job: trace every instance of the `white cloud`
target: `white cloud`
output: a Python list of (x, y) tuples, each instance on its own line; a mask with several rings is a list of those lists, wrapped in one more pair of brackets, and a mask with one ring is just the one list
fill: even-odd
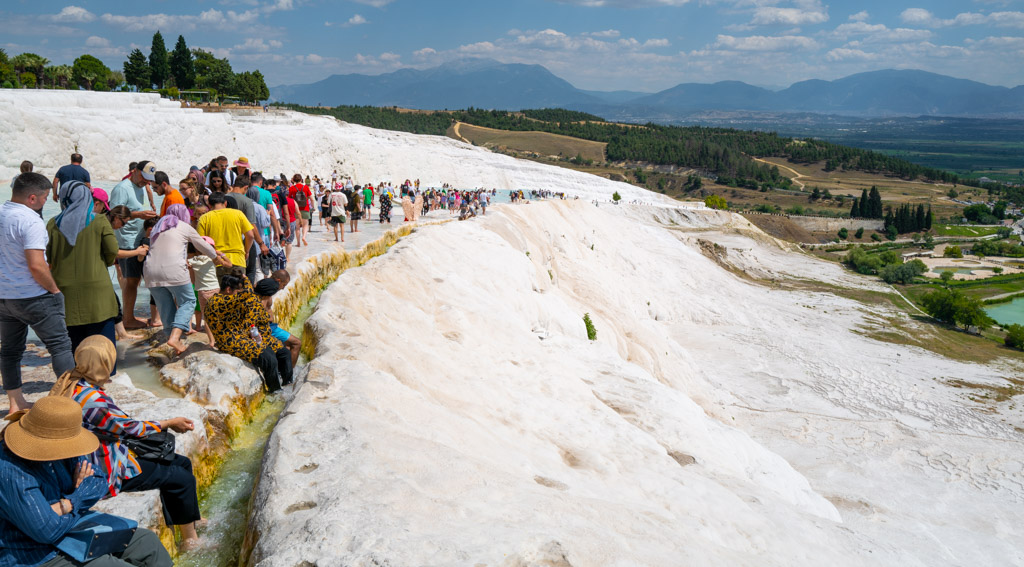
[(860, 61), (869, 61), (878, 59), (877, 54), (867, 53), (859, 49), (837, 48), (829, 51), (826, 55), (826, 59), (830, 61), (849, 61), (853, 60)]
[(854, 36), (861, 36), (863, 42), (872, 43), (923, 41), (930, 39), (934, 33), (928, 30), (905, 28), (890, 29), (883, 24), (869, 24), (865, 22), (851, 22), (839, 25), (829, 36), (835, 39), (845, 40)]
[(106, 24), (118, 27), (130, 32), (166, 30), (171, 29), (185, 31), (195, 30), (199, 26), (214, 27), (226, 24), (247, 24), (256, 21), (259, 17), (259, 13), (251, 10), (242, 12), (229, 11), (225, 12), (215, 9), (209, 9), (197, 15), (182, 15), (154, 14), (138, 16), (129, 16), (106, 13), (101, 16), (101, 20)]
[(246, 52), (268, 52), (273, 49), (278, 49), (283, 46), (282, 42), (274, 39), (266, 40), (262, 38), (255, 38), (251, 37), (246, 39), (244, 43), (237, 45), (232, 48), (233, 51)]
[(614, 39), (620, 37), (621, 33), (617, 30), (612, 29), (604, 30), (603, 31), (591, 32), (584, 34), (592, 37), (604, 39)]
[(691, 0), (554, 0), (560, 3), (569, 4), (573, 4), (588, 7), (595, 7), (614, 6), (632, 8), (660, 6), (682, 6), (689, 3)]
[(96, 19), (96, 16), (84, 8), (72, 5), (64, 7), (57, 15), (50, 16), (51, 21), (69, 23), (86, 23), (91, 22)]
[(428, 47), (413, 51), (413, 56), (417, 58), (422, 58), (431, 56), (436, 54), (437, 52), (435, 49)]
[(828, 21), (828, 15), (824, 8), (816, 10), (808, 10), (801, 8), (785, 8), (770, 6), (772, 7), (760, 7), (755, 10), (752, 23), (756, 25), (771, 25), (773, 24), (794, 25), (819, 24)]
[(363, 16), (356, 14), (347, 21), (345, 25), (349, 27), (354, 26), (361, 25), (369, 22)]
[(395, 0), (352, 0), (358, 3), (371, 6), (377, 8), (381, 8), (393, 2)]
[(901, 20), (906, 23), (934, 28), (973, 25), (991, 25), (1001, 27), (1010, 27), (1024, 29), (1024, 12), (1017, 11), (1013, 12), (1009, 11), (995, 12), (988, 14), (969, 12), (957, 14), (954, 18), (944, 19), (938, 17), (928, 10), (921, 8), (910, 8), (903, 11), (900, 15)]
[(861, 11), (857, 13), (851, 15), (847, 18), (851, 21), (860, 22), (866, 21), (869, 17), (869, 13), (866, 11)]
[(110, 41), (104, 38), (96, 36), (89, 36), (86, 40), (85, 45), (88, 47), (110, 47)]
[(718, 35), (713, 47), (721, 49), (739, 51), (767, 51), (772, 52), (789, 51), (818, 48), (819, 44), (813, 39), (805, 36), (759, 36), (737, 37), (726, 35)]

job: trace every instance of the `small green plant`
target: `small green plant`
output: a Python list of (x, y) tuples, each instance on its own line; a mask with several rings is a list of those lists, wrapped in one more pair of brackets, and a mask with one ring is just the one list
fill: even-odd
[(848, 229), (844, 227), (838, 231), (838, 236), (839, 238), (844, 240), (848, 238)]
[(876, 242), (881, 241), (881, 239), (880, 235), (876, 232), (871, 234), (871, 239)]
[(859, 227), (855, 233), (855, 238), (860, 239), (862, 238), (864, 233), (864, 229), (863, 227)]
[(592, 341), (596, 340), (597, 336), (597, 331), (590, 317), (589, 313), (584, 313), (583, 320), (586, 327), (588, 339)]
[(621, 200), (621, 196), (617, 191), (613, 193), (612, 198), (613, 201), (617, 202)]

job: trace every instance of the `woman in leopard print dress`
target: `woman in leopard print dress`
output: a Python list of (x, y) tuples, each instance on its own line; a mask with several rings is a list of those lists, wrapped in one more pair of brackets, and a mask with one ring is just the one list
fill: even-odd
[[(290, 351), (271, 335), (270, 316), (254, 292), (248, 278), (230, 275), (221, 278), (221, 291), (208, 301), (206, 314), (209, 330), (213, 335), (218, 349), (255, 365), (261, 372), (265, 387), (271, 393), (292, 382), (292, 368)], [(258, 332), (258, 339), (250, 332), (254, 326)]]

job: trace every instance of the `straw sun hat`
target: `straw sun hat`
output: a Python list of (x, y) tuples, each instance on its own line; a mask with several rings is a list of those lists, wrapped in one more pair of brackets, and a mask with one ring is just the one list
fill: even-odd
[(72, 399), (67, 397), (47, 396), (36, 402), (32, 408), (17, 421), (11, 423), (4, 431), (4, 440), (8, 448), (18, 456), (31, 461), (48, 461), (59, 460), (81, 456), (94, 452), (99, 447), (99, 440), (95, 435), (82, 427), (82, 407)]

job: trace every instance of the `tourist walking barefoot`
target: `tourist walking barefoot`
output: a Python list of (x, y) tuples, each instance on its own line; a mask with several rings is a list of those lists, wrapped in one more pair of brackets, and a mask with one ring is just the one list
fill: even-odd
[(59, 201), (64, 210), (47, 224), (48, 237), (47, 254), (54, 280), (63, 292), (65, 299), (65, 318), (72, 351), (89, 335), (103, 335), (113, 342), (116, 340), (115, 323), (118, 312), (117, 300), (107, 269), (113, 265), (118, 256), (118, 244), (106, 213), (106, 201), (94, 199), (92, 190), (81, 181), (69, 181), (60, 188)]
[(180, 337), (190, 330), (190, 322), (196, 306), (196, 297), (189, 273), (187, 254), (189, 244), (212, 260), (223, 265), (228, 263), (227, 258), (201, 236), (190, 224), (190, 213), (184, 205), (171, 205), (151, 233), (151, 249), (144, 270), (146, 282), (160, 312), (164, 330), (168, 337), (166, 344), (174, 349), (177, 356), (186, 351)]
[(362, 194), (361, 187), (356, 185), (348, 204), (348, 209), (350, 213), (350, 233), (358, 232), (358, 222), (362, 214)]
[[(342, 191), (340, 185), (336, 185), (330, 195), (329, 204), (331, 208), (331, 218), (330, 222), (334, 232), (335, 241), (344, 242), (344, 225), (346, 221), (345, 214), (348, 202), (346, 195)], [(340, 232), (340, 241), (339, 238), (339, 230)]]
[(382, 224), (386, 222), (390, 225), (391, 221), (390, 217), (392, 205), (390, 188), (383, 188), (379, 198), (380, 205), (379, 222)]
[(47, 348), (55, 374), (59, 376), (74, 367), (71, 345), (65, 323), (65, 305), (64, 298), (50, 271), (45, 254), (48, 242), (47, 230), (39, 214), (47, 200), (51, 187), (49, 180), (39, 173), (29, 172), (19, 175), (13, 186), (11, 199), (0, 208), (0, 374), (8, 399), (11, 414), (30, 407), (21, 390), (22, 383), (21, 364), (28, 328), (31, 327)]

